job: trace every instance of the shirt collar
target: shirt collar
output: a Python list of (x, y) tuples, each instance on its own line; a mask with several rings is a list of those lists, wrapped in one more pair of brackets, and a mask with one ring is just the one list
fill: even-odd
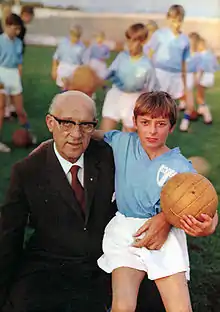
[(67, 175), (67, 174), (70, 170), (73, 165), (76, 165), (83, 169), (84, 165), (84, 154), (82, 154), (78, 160), (74, 163), (72, 163), (62, 157), (57, 150), (55, 143), (55, 141), (53, 147), (54, 147), (54, 151), (66, 175)]

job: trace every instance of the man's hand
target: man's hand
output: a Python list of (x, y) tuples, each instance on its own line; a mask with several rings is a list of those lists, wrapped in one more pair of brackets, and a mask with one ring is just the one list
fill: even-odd
[(195, 218), (191, 215), (187, 215), (183, 216), (181, 220), (180, 219), (181, 227), (188, 235), (196, 237), (201, 236), (207, 236), (213, 234), (215, 230), (218, 223), (218, 218), (217, 211), (215, 215), (212, 219), (209, 215), (205, 214), (201, 214), (199, 218)]
[[(150, 250), (159, 250), (165, 242), (168, 236), (171, 226), (167, 221), (163, 212), (162, 212), (157, 215), (146, 221), (144, 225), (140, 228), (134, 236), (136, 240), (136, 241), (133, 245), (133, 247), (138, 247), (136, 248), (145, 247)], [(145, 233), (144, 237), (140, 239), (138, 239), (139, 236)]]

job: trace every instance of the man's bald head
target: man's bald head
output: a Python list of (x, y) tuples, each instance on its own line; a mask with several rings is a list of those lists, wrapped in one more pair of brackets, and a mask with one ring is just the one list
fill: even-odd
[(87, 111), (91, 113), (94, 119), (96, 118), (96, 106), (94, 101), (89, 96), (82, 92), (78, 91), (67, 91), (62, 93), (55, 96), (52, 101), (49, 108), (49, 113), (53, 115), (56, 114), (60, 114), (60, 112), (64, 112), (66, 111), (82, 109)]

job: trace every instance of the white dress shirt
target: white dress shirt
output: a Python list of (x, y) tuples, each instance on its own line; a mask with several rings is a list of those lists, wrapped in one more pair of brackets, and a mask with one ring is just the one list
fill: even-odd
[(78, 178), (82, 186), (84, 186), (84, 155), (83, 153), (77, 161), (78, 162), (72, 163), (70, 162), (65, 159), (61, 156), (57, 150), (55, 143), (54, 144), (54, 151), (58, 159), (65, 174), (70, 184), (71, 184), (72, 180), (72, 176), (70, 172), (71, 167), (75, 165), (79, 166), (80, 167), (77, 176), (78, 174)]

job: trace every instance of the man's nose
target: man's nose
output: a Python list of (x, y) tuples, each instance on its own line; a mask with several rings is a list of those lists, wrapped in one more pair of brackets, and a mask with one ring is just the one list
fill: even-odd
[(70, 131), (70, 135), (75, 138), (80, 138), (82, 135), (82, 133), (79, 125), (77, 124), (73, 126)]

